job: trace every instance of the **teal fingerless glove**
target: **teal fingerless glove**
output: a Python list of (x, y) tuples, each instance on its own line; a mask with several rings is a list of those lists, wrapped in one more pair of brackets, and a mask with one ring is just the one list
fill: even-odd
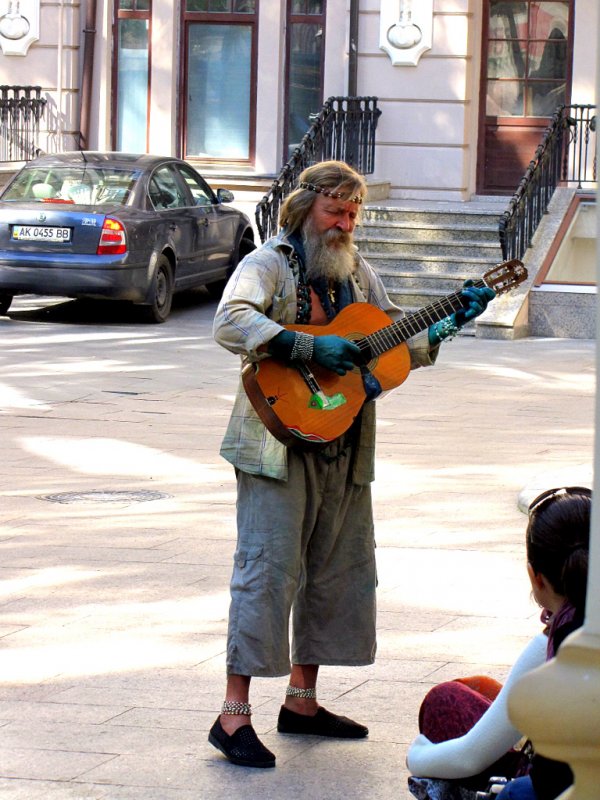
[(496, 296), (494, 291), (490, 288), (486, 286), (482, 287), (474, 287), (472, 280), (466, 280), (461, 293), (461, 300), (464, 304), (463, 308), (454, 313), (455, 321), (459, 328), (485, 311), (489, 302)]
[(267, 343), (268, 354), (284, 362), (307, 362), (313, 359), (317, 363), (335, 372), (340, 375), (344, 375), (356, 365), (362, 362), (361, 350), (355, 343), (335, 335), (314, 336), (308, 333), (283, 330)]
[(312, 359), (314, 351), (315, 339), (314, 335), (304, 332), (281, 331), (278, 335), (273, 338), (268, 344), (268, 352), (273, 356), (281, 360), (292, 362), (307, 362)]
[(336, 335), (324, 335), (315, 338), (314, 347), (314, 360), (322, 366), (333, 371), (342, 376), (348, 371), (352, 370), (355, 365), (361, 363), (362, 357), (360, 349), (355, 343), (345, 339)]
[(295, 333), (293, 331), (283, 330), (267, 343), (267, 349), (270, 355), (279, 360), (284, 361), (290, 361), (296, 337)]
[(456, 322), (456, 315), (452, 314), (444, 319), (435, 323), (429, 327), (428, 334), (429, 342), (430, 346), (434, 347), (438, 345), (444, 340), (453, 336), (458, 332), (459, 328)]
[(465, 305), (456, 312), (442, 320), (431, 325), (429, 329), (429, 344), (433, 347), (437, 346), (444, 340), (453, 336), (468, 322), (483, 313), (486, 309), (489, 302), (496, 296), (494, 291), (488, 287), (475, 287), (472, 280), (466, 280), (461, 293), (461, 300)]

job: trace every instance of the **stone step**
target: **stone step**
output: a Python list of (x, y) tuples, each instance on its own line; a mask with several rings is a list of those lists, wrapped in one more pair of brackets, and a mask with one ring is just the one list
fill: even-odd
[(380, 274), (388, 292), (401, 292), (408, 289), (425, 290), (431, 289), (435, 292), (444, 295), (450, 294), (459, 291), (467, 278), (481, 277), (462, 273), (431, 273), (396, 271), (387, 271)]
[(364, 239), (360, 237), (355, 237), (355, 242), (367, 259), (383, 255), (393, 256), (398, 258), (421, 257), (456, 260), (461, 257), (473, 257), (478, 253), (483, 259), (495, 258), (500, 251), (499, 243), (480, 240), (463, 240), (454, 241), (444, 240), (424, 241), (375, 237)]
[(2, 190), (12, 179), (20, 167), (26, 163), (24, 162), (18, 162), (18, 168), (16, 168), (15, 164), (10, 162), (3, 162), (0, 168), (0, 190)]
[[(460, 290), (465, 280), (481, 278), (487, 270), (503, 261), (498, 232), (499, 220), (506, 207), (506, 198), (495, 198), (463, 203), (394, 200), (365, 207), (360, 226), (355, 230), (355, 240), (362, 255), (378, 271), (392, 300), (408, 313), (419, 311)], [(475, 323), (469, 323), (459, 335), (475, 335)]]
[(383, 276), (393, 273), (400, 272), (422, 274), (453, 273), (470, 278), (481, 277), (484, 272), (502, 261), (501, 254), (492, 252), (466, 256), (459, 256), (443, 254), (442, 256), (426, 255), (418, 258), (413, 256), (405, 257), (399, 254), (385, 254), (368, 252), (361, 250), (361, 255)]
[(434, 222), (419, 224), (406, 224), (402, 222), (390, 222), (366, 221), (356, 228), (355, 239), (369, 240), (387, 238), (408, 241), (483, 241), (498, 244), (499, 240), (497, 225), (486, 225), (482, 224), (478, 226), (459, 222), (455, 224), (438, 224)]
[(410, 207), (401, 208), (379, 205), (375, 207), (365, 207), (362, 216), (363, 222), (392, 223), (417, 226), (435, 224), (452, 226), (458, 224), (474, 227), (484, 226), (497, 228), (504, 209), (499, 206), (488, 210), (484, 209), (471, 210), (467, 207), (461, 209), (455, 208), (444, 210), (435, 210), (417, 209)]
[(405, 311), (413, 310), (414, 311), (419, 310), (438, 302), (453, 293), (460, 289), (460, 284), (456, 284), (447, 291), (441, 290), (434, 286), (406, 287), (394, 290), (390, 290), (389, 294), (393, 301)]

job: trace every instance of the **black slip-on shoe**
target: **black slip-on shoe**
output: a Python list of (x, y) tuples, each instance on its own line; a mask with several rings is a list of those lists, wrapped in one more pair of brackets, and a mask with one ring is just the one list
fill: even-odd
[(231, 736), (223, 730), (219, 716), (211, 728), (208, 737), (208, 741), (223, 753), (231, 763), (242, 766), (258, 768), (274, 768), (276, 759), (275, 755), (262, 744), (252, 726), (248, 724), (237, 729)]
[(365, 738), (368, 734), (368, 728), (344, 716), (338, 716), (321, 707), (314, 716), (305, 715), (294, 712), (282, 705), (279, 715), (277, 728), (280, 733), (313, 735), (340, 738)]

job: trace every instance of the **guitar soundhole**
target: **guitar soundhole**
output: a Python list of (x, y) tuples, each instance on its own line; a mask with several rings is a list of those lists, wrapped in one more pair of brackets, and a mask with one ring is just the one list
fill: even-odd
[(358, 370), (362, 367), (366, 367), (370, 370), (376, 365), (377, 359), (373, 354), (372, 350), (368, 343), (366, 338), (362, 335), (357, 333), (358, 334), (352, 334), (346, 337), (349, 340), (355, 343), (360, 347), (361, 353), (361, 363), (353, 369), (354, 372)]

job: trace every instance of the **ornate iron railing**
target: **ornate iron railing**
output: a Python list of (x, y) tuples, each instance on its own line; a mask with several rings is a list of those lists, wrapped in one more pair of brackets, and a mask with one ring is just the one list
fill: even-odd
[(35, 157), (39, 151), (37, 144), (39, 133), (39, 124), (44, 112), (46, 100), (41, 97), (41, 86), (15, 86), (1, 85), (0, 90), (0, 161), (10, 162), (17, 161), (26, 161)]
[(558, 185), (568, 186), (572, 185), (580, 189), (587, 185), (593, 187), (597, 182), (596, 143), (596, 105), (563, 105), (558, 108), (519, 185), (499, 223), (499, 237), (504, 259), (521, 258), (530, 245), (534, 234)]
[(257, 205), (255, 216), (260, 237), (263, 242), (276, 232), (280, 206), (285, 197), (294, 189), (299, 175), (306, 167), (319, 161), (331, 159), (344, 161), (365, 176), (374, 172), (375, 134), (378, 119), (381, 113), (377, 106), (377, 97), (329, 97), (319, 114), (315, 116), (311, 126), (282, 169), (268, 192)]

